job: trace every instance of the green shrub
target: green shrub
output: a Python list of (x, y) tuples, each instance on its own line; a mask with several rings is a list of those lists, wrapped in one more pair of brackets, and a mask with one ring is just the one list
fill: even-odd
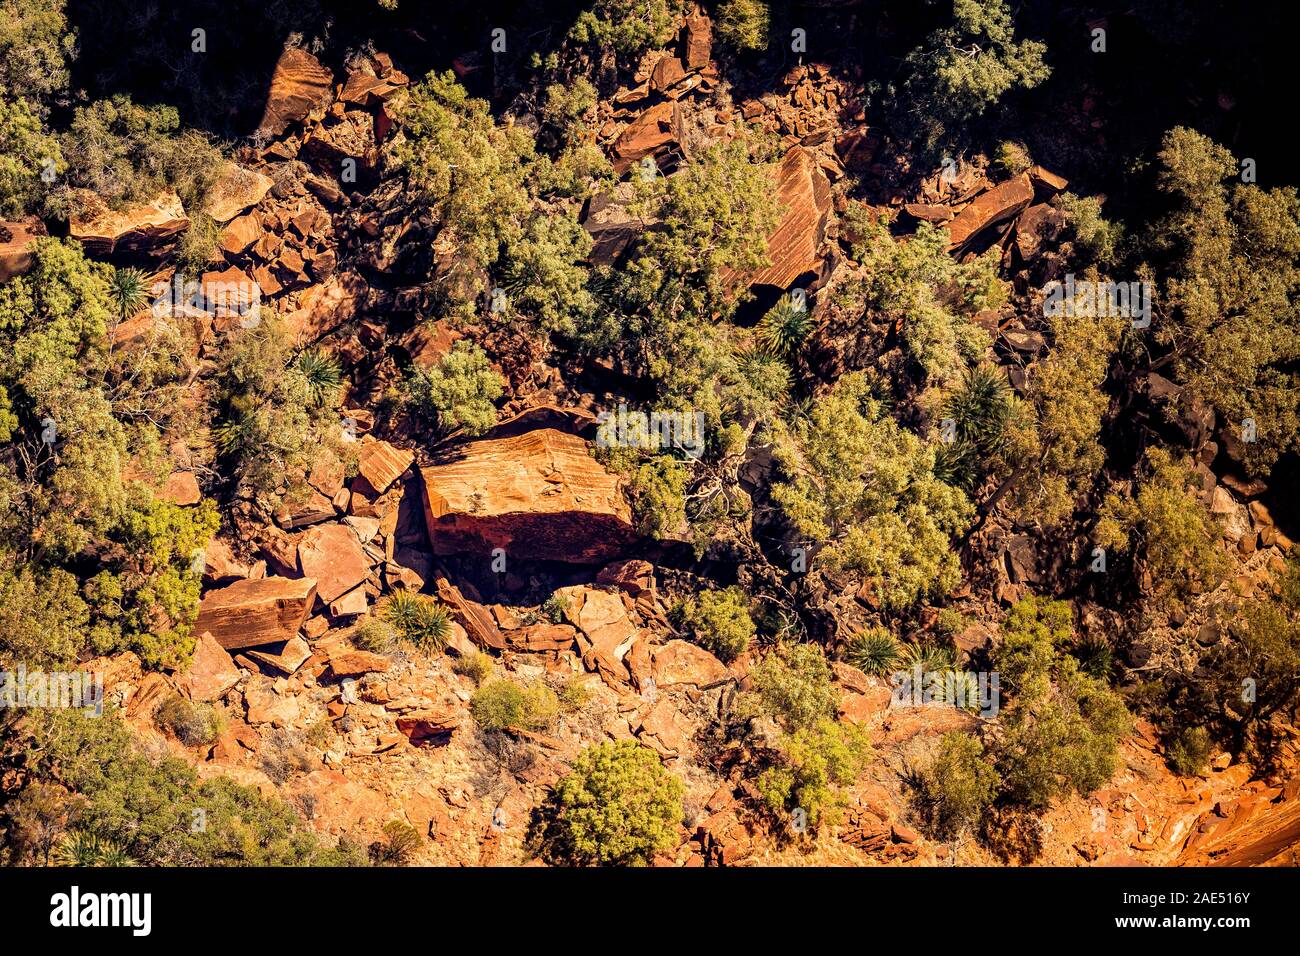
[(470, 702), (470, 710), (480, 727), (486, 731), (517, 729), (537, 731), (545, 729), (553, 723), (559, 712), (559, 700), (553, 691), (541, 684), (524, 687), (509, 680), (502, 679), (486, 683), (475, 692)]
[(354, 645), (363, 650), (375, 653), (389, 653), (395, 649), (402, 635), (394, 625), (382, 617), (368, 616), (359, 623), (351, 633), (351, 639)]
[(996, 171), (1005, 177), (1012, 177), (1024, 172), (1034, 165), (1028, 150), (1023, 144), (1015, 141), (1007, 140), (998, 144), (993, 157), (993, 165)]
[(21, 2), (5, 2), (0, 8), (4, 18), (0, 25), (0, 93), (4, 98), (25, 101), (42, 111), (65, 96), (71, 79), (68, 67), (77, 47), (77, 30), (69, 27), (65, 11), (66, 0), (21, 0)]
[(908, 54), (903, 64), (908, 78), (891, 99), (891, 112), (897, 133), (913, 141), (914, 147), (932, 153), (957, 138), (969, 125), (996, 105), (1005, 95), (1016, 89), (1032, 89), (1047, 79), (1052, 70), (1045, 62), (1046, 45), (1034, 40), (1015, 41), (1015, 20), (1005, 0), (956, 0), (952, 5), (952, 22), (936, 30)]
[(667, 537), (678, 533), (687, 520), (684, 496), (688, 472), (681, 462), (663, 455), (656, 455), (634, 467), (628, 482), (628, 490), (637, 531), (643, 535), (654, 538)]
[(764, 50), (768, 44), (770, 13), (766, 0), (722, 0), (717, 10), (717, 30), (722, 39), (739, 50)]
[(819, 648), (811, 644), (794, 644), (770, 654), (750, 670), (751, 689), (743, 694), (739, 704), (741, 716), (770, 716), (790, 734), (814, 725), (821, 720), (834, 718), (838, 709), (839, 695), (832, 683), (832, 672)]
[(155, 712), (155, 721), (160, 728), (170, 731), (178, 740), (187, 746), (201, 746), (213, 743), (221, 732), (221, 722), (219, 713), (210, 705), (194, 703), (179, 695), (168, 698)]
[(394, 627), (404, 640), (427, 652), (439, 652), (444, 649), (451, 632), (451, 617), (446, 609), (427, 596), (404, 589), (397, 589), (381, 601), (377, 609), (381, 618)]
[[(201, 781), (183, 760), (141, 753), (127, 724), (112, 712), (92, 721), (73, 711), (48, 710), (32, 712), (24, 722), (30, 781), (10, 804), (9, 816), (29, 819), (43, 799), (41, 780), (59, 784), (48, 791), (57, 795), (54, 805), (39, 811), (43, 819), (54, 822), (55, 843), (65, 827), (69, 814), (76, 812), (77, 827), (112, 843), (143, 866), (271, 866), (356, 864), (361, 860), (347, 847), (326, 845), (306, 827), (291, 806), (220, 776)], [(10, 852), (18, 855), (16, 862), (40, 860), (40, 851), (30, 823), (24, 823), (22, 833), (8, 833)], [(204, 827), (193, 827), (197, 809), (203, 809)]]
[(960, 612), (953, 608), (944, 608), (939, 611), (935, 627), (938, 634), (951, 639), (963, 631), (968, 623), (966, 617)]
[(191, 221), (189, 226), (181, 235), (177, 243), (175, 253), (178, 272), (184, 275), (194, 277), (206, 271), (223, 260), (218, 248), (223, 228), (212, 217), (201, 211), (196, 211), (190, 214)]
[(1221, 530), (1200, 499), (1199, 477), (1190, 463), (1159, 447), (1150, 447), (1146, 454), (1147, 473), (1140, 481), (1134, 494), (1107, 494), (1096, 529), (1096, 542), (1103, 548), (1136, 555), (1150, 572), (1154, 592), (1158, 597), (1184, 599), (1217, 586), (1230, 565), (1221, 547)]
[(115, 209), (134, 202), (149, 201), (166, 188), (174, 189), (188, 209), (199, 210), (220, 173), (223, 157), (203, 133), (192, 129), (181, 130), (178, 110), (168, 105), (142, 106), (133, 102), (129, 96), (119, 94), (108, 100), (99, 100), (76, 109), (68, 131), (62, 137), (62, 149), (68, 164), (68, 178), (72, 185), (88, 189)]
[(1051, 669), (1059, 648), (1066, 647), (1072, 636), (1071, 606), (1065, 602), (1035, 597), (1022, 600), (1011, 607), (1002, 626), (1002, 638), (994, 657), (995, 668), (1000, 673), (1000, 689), (1034, 700), (1045, 696)]
[(1106, 268), (1114, 263), (1122, 234), (1122, 227), (1108, 221), (1102, 215), (1100, 201), (1095, 197), (1082, 197), (1066, 192), (1059, 197), (1059, 205), (1067, 217), (1067, 231), (1076, 260), (1081, 265), (1093, 264), (1100, 268)]
[(568, 596), (558, 590), (548, 597), (540, 606), (539, 610), (542, 615), (553, 624), (563, 623), (565, 611), (569, 608), (571, 602)]
[(221, 454), (232, 459), (235, 477), (241, 488), (269, 509), (279, 504), (282, 498), (304, 493), (306, 475), (323, 448), (342, 444), (336, 415), (314, 403), (311, 385), (297, 367), (294, 338), (282, 320), (269, 310), (264, 310), (257, 325), (234, 330), (225, 337), (214, 379), (216, 416), (212, 435)]
[(40, 211), (49, 186), (42, 177), (46, 169), (52, 168), (57, 175), (65, 169), (58, 141), (46, 133), (40, 118), (27, 103), (11, 102), (0, 95), (0, 216), (15, 218)]
[(1116, 770), (1119, 741), (1132, 730), (1132, 720), (1121, 699), (1103, 683), (1081, 672), (1073, 658), (1066, 655), (1057, 660), (1054, 683), (1041, 697), (1026, 701), (1023, 689), (1006, 721), (1007, 733), (997, 760), (1009, 798), (1037, 810), (1047, 809), (1053, 801), (1072, 792), (1085, 797), (1107, 782)]
[(14, 571), (0, 570), (0, 657), (11, 663), (25, 662), (30, 668), (58, 668), (74, 665), (85, 643), (91, 611), (78, 592), (78, 582), (74, 575), (59, 569), (40, 571), (24, 566)]
[(976, 827), (996, 795), (1000, 780), (997, 770), (985, 754), (983, 744), (973, 736), (958, 732), (944, 734), (936, 757), (920, 774), (919, 789), (928, 831), (939, 839), (955, 839)]
[(589, 703), (592, 697), (592, 691), (588, 680), (584, 678), (575, 676), (568, 679), (563, 683), (559, 693), (559, 700), (566, 711), (579, 711)]
[(457, 657), (452, 666), (454, 672), (460, 675), (469, 677), (477, 685), (482, 684), (492, 672), (494, 665), (494, 659), (489, 655), (479, 651), (470, 654)]
[(730, 661), (747, 650), (756, 630), (744, 592), (735, 585), (719, 591), (705, 591), (686, 600), (682, 607), (683, 623), (693, 632), (697, 642), (724, 661)]
[(632, 740), (601, 743), (587, 748), (575, 759), (569, 773), (559, 780), (532, 836), (540, 853), (552, 863), (584, 865), (647, 865), (657, 853), (677, 845), (682, 814), (683, 783), (663, 768), (660, 758), (651, 750)]
[[(1275, 729), (1274, 715), (1292, 712), (1300, 703), (1300, 562), (1291, 556), (1277, 578), (1277, 593), (1250, 601), (1230, 621), (1230, 640), (1220, 641), (1202, 661), (1207, 686), (1200, 689), (1188, 706), (1236, 756), (1251, 746), (1253, 759), (1262, 766), (1273, 766), (1285, 737)], [(1247, 696), (1246, 687), (1254, 692)]]
[(895, 422), (871, 394), (871, 382), (860, 372), (844, 376), (775, 447), (781, 478), (772, 485), (772, 496), (801, 539), (827, 542), (814, 558), (813, 568), (849, 573), (871, 583), (885, 607), (901, 609), (948, 592), (960, 579), (960, 567), (951, 538), (967, 527), (974, 510), (964, 493), (935, 476), (933, 448)]
[(1178, 775), (1188, 777), (1199, 776), (1206, 768), (1212, 748), (1209, 732), (1203, 727), (1191, 727), (1183, 730), (1174, 740), (1167, 752), (1169, 764)]
[(774, 811), (794, 812), (802, 810), (807, 830), (814, 831), (822, 824), (836, 822), (844, 801), (843, 788), (851, 785), (867, 766), (871, 752), (870, 738), (865, 730), (852, 724), (823, 718), (808, 726), (802, 727), (783, 743), (780, 763), (763, 771), (758, 778), (757, 787), (768, 807)]
[(414, 827), (402, 820), (392, 820), (382, 827), (383, 839), (372, 844), (369, 851), (371, 860), (375, 865), (406, 865), (423, 842), (418, 832)]
[(676, 15), (682, 6), (679, 0), (649, 0), (643, 3), (636, 0), (597, 0), (589, 8), (581, 12), (570, 31), (569, 37), (578, 44), (606, 47), (630, 58), (648, 47), (664, 47), (671, 39)]
[(465, 340), (458, 340), (437, 365), (427, 369), (417, 369), (407, 382), (408, 394), (414, 408), (425, 417), (435, 422), (445, 434), (462, 427), (468, 435), (480, 434), (496, 423), (496, 409), (492, 403), (503, 394), (502, 378), (493, 370), (481, 348)]

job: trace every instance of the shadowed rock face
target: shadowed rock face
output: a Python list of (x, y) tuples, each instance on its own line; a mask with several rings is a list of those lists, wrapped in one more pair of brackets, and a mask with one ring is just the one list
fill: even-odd
[(0, 222), (0, 283), (27, 272), (32, 263), (31, 247), (35, 240), (47, 234), (44, 226), (38, 219), (20, 222)]
[(601, 563), (620, 555), (633, 538), (630, 509), (620, 490), (617, 477), (609, 473), (588, 454), (587, 443), (580, 438), (548, 427), (507, 438), (478, 441), (467, 446), (461, 460), (422, 469), (426, 523), (434, 552), (440, 554), (475, 552), (486, 554), (500, 546), (511, 557), (533, 560), (556, 560), (574, 563)]
[(1030, 204), (1034, 196), (1034, 188), (1029, 174), (1024, 173), (979, 196), (947, 224), (951, 238), (951, 249), (961, 246), (988, 227), (1011, 218), (1018, 214)]

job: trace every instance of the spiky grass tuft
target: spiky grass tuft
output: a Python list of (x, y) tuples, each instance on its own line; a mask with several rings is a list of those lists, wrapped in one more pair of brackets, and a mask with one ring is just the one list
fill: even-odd
[(306, 381), (312, 406), (321, 407), (333, 402), (337, 396), (342, 380), (341, 368), (334, 357), (322, 351), (313, 349), (302, 352), (297, 358), (296, 368)]
[(114, 303), (121, 319), (129, 318), (142, 308), (149, 299), (148, 278), (142, 270), (135, 268), (119, 268), (114, 271), (109, 287), (110, 297)]
[(380, 617), (393, 626), (404, 640), (425, 651), (441, 652), (445, 647), (451, 631), (451, 619), (447, 610), (429, 597), (404, 589), (393, 592), (379, 604)]
[(786, 296), (760, 320), (757, 331), (759, 340), (768, 351), (775, 355), (789, 359), (798, 354), (803, 347), (813, 328), (811, 314), (806, 304), (799, 308), (790, 296)]
[(851, 639), (845, 654), (847, 661), (854, 666), (871, 675), (880, 676), (887, 674), (894, 670), (900, 658), (900, 651), (898, 643), (894, 636), (885, 628), (869, 628)]

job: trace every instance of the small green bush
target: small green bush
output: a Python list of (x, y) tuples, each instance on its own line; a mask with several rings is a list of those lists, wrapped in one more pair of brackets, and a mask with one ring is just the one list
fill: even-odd
[(481, 684), (492, 672), (494, 662), (491, 656), (482, 652), (475, 652), (457, 658), (452, 665), (453, 671), (460, 675), (469, 677), (476, 685)]
[(542, 855), (551, 862), (584, 865), (647, 865), (656, 853), (676, 845), (682, 814), (683, 783), (665, 769), (656, 753), (635, 741), (625, 740), (590, 746), (575, 759), (569, 773), (558, 782), (547, 806), (543, 808), (541, 825), (530, 833)]
[(737, 707), (742, 716), (770, 716), (790, 734), (814, 725), (821, 720), (834, 718), (838, 709), (839, 695), (832, 683), (832, 672), (819, 648), (811, 644), (796, 644), (768, 655), (750, 671), (751, 690), (742, 695)]
[(402, 820), (394, 820), (385, 824), (382, 829), (384, 836), (383, 841), (377, 841), (370, 846), (369, 850), (371, 861), (376, 865), (405, 865), (421, 845), (422, 840), (418, 832), (414, 827)]
[(936, 758), (920, 774), (920, 794), (929, 832), (940, 839), (953, 839), (976, 826), (994, 799), (1000, 782), (999, 774), (990, 760), (985, 756), (983, 744), (973, 736), (958, 732), (943, 735)]
[(481, 347), (460, 339), (438, 364), (428, 369), (417, 369), (407, 383), (409, 400), (419, 413), (436, 424), (445, 434), (462, 427), (469, 436), (480, 434), (496, 423), (496, 410), (493, 404), (503, 393), (502, 378), (491, 366)]
[(1205, 769), (1211, 753), (1211, 741), (1208, 731), (1203, 727), (1185, 728), (1175, 739), (1168, 749), (1168, 761), (1173, 770), (1181, 776), (1199, 776)]
[(993, 163), (995, 170), (1004, 176), (1009, 177), (1015, 176), (1026, 171), (1034, 164), (1028, 150), (1022, 143), (1008, 140), (1002, 142), (997, 146), (993, 159)]
[(480, 727), (486, 731), (517, 729), (537, 731), (545, 729), (552, 724), (559, 712), (559, 700), (553, 691), (541, 684), (525, 687), (505, 679), (484, 684), (471, 698), (470, 705), (471, 712)]
[(766, 805), (774, 811), (803, 812), (803, 822), (809, 830), (816, 830), (822, 823), (834, 823), (844, 802), (843, 788), (851, 785), (867, 766), (871, 751), (868, 733), (855, 725), (824, 718), (799, 730), (783, 744), (781, 762), (760, 774), (757, 785)]
[(767, 0), (722, 0), (717, 10), (717, 28), (722, 39), (739, 50), (764, 50), (768, 44), (770, 13)]
[(160, 728), (170, 732), (183, 744), (194, 747), (208, 745), (215, 741), (222, 729), (220, 716), (214, 708), (205, 704), (196, 704), (179, 695), (166, 699), (155, 713), (155, 722)]
[(756, 631), (756, 627), (748, 607), (748, 600), (740, 588), (734, 585), (719, 591), (706, 591), (689, 598), (683, 603), (681, 611), (683, 623), (692, 630), (698, 643), (725, 661), (730, 661), (746, 651)]
[(581, 710), (591, 699), (592, 692), (587, 680), (580, 677), (572, 677), (564, 682), (559, 694), (559, 699), (564, 708), (569, 711)]
[(570, 598), (557, 590), (540, 605), (540, 613), (554, 624), (563, 623), (564, 613), (570, 605)]
[(384, 618), (371, 616), (362, 620), (352, 632), (351, 639), (354, 645), (360, 649), (375, 653), (389, 653), (395, 649), (401, 636), (396, 627)]

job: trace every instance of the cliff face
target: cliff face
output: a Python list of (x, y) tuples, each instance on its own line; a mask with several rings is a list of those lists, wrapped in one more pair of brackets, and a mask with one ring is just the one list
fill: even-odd
[[(848, 639), (882, 619), (877, 594), (833, 577), (794, 580), (771, 556), (788, 542), (767, 538), (772, 455), (767, 447), (704, 461), (699, 495), (734, 526), (704, 542), (706, 558), (641, 538), (625, 481), (598, 461), (585, 434), (613, 395), (644, 388), (618, 361), (563, 356), (494, 315), (466, 321), (447, 306), (489, 291), (485, 270), (442, 234), (432, 242), (387, 160), (409, 80), (383, 52), (351, 57), (345, 77), (304, 49), (290, 49), (276, 63), (258, 133), (225, 168), (205, 212), (221, 230), (214, 256), (199, 273), (197, 293), (171, 310), (193, 334), (198, 383), (240, 329), (254, 326), (266, 305), (288, 326), (295, 364), (307, 349), (337, 358), (339, 448), (323, 447), (273, 516), (209, 479), (210, 462), (180, 451), (162, 497), (183, 508), (224, 493), (224, 526), (204, 556), (195, 660), (177, 673), (145, 673), (133, 654), (91, 662), (142, 738), (211, 775), (224, 775), (290, 802), (319, 833), (371, 841), (391, 819), (408, 821), (425, 840), (413, 862), (452, 865), (532, 864), (524, 839), (530, 817), (585, 746), (635, 738), (686, 786), (686, 814), (660, 866), (773, 864), (910, 865), (1041, 863), (1060, 865), (1254, 865), (1291, 859), (1300, 836), (1300, 734), (1287, 726), (1281, 770), (1266, 777), (1220, 753), (1202, 777), (1177, 778), (1150, 724), (1122, 743), (1112, 778), (1092, 795), (1061, 800), (1043, 815), (1007, 818), (1027, 852), (1005, 859), (974, 840), (954, 845), (924, 837), (910, 775), (953, 730), (994, 740), (996, 726), (956, 707), (894, 704), (889, 685), (842, 660)], [(971, 320), (991, 342), (979, 360), (1006, 367), (1009, 386), (1027, 403), (1034, 362), (1054, 345), (1025, 303), (1042, 281), (1064, 270), (1065, 179), (1037, 165), (1014, 175), (967, 163), (926, 177), (892, 178), (880, 134), (866, 125), (866, 88), (847, 71), (801, 60), (757, 94), (728, 82), (714, 61), (710, 18), (693, 12), (666, 49), (650, 51), (594, 104), (591, 142), (622, 176), (651, 159), (659, 176), (752, 123), (776, 143), (766, 174), (781, 208), (762, 269), (720, 277), (735, 294), (807, 287), (851, 300), (865, 269), (846, 260), (850, 203), (900, 228), (928, 222), (947, 230), (954, 259), (992, 249), (1020, 302), (982, 311)], [(680, 618), (680, 599), (736, 581), (763, 598), (763, 637), (819, 642), (828, 652), (837, 721), (864, 728), (874, 750), (870, 767), (846, 789), (842, 818), (813, 839), (795, 838), (765, 810), (756, 770), (779, 749), (779, 734), (764, 725), (723, 741), (735, 702), (770, 643), (722, 658)], [(960, 546), (974, 569), (945, 605), (963, 622), (950, 637), (957, 666), (987, 666), (1007, 607), (1032, 594), (1067, 593), (1065, 559), (994, 509)], [(1216, 475), (1215, 415), (1152, 372), (1137, 387), (1177, 409), (1203, 497), (1234, 560), (1233, 600), (1265, 593), (1293, 546), (1262, 503), (1260, 483)], [(405, 375), (434, 367), (464, 338), (482, 345), (507, 387), (499, 425), (480, 438), (441, 434), (388, 408)], [(886, 343), (880, 366), (904, 376), (897, 340), (909, 317), (873, 329), (856, 301), (843, 329), (828, 304), (815, 313), (820, 332), (780, 370), (810, 381), (810, 404), (837, 375), (866, 367), (864, 342)], [(71, 234), (94, 256), (155, 253), (164, 285), (177, 277), (169, 244), (194, 223), (170, 191), (149, 203), (71, 223)], [(546, 730), (481, 734), (471, 710), (473, 662), (488, 654), (492, 678), (571, 689), (585, 704), (564, 708)], [(571, 205), (596, 246), (582, 265), (614, 268), (655, 221), (634, 216), (630, 181)], [(368, 650), (358, 630), (396, 596), (419, 593), (449, 613), (445, 647)], [(1189, 645), (1220, 641), (1201, 604), (1115, 648), (1128, 670), (1191, 660)], [(173, 693), (218, 708), (226, 721), (217, 741), (188, 748), (157, 730), (153, 714)], [(37, 223), (12, 223), (0, 236), (0, 282), (27, 269)], [(1120, 612), (1079, 599), (1080, 633), (1109, 639), (1123, 630)], [(115, 326), (118, 346), (148, 344), (165, 326), (150, 308)], [(889, 621), (901, 633), (938, 634), (939, 605)]]

